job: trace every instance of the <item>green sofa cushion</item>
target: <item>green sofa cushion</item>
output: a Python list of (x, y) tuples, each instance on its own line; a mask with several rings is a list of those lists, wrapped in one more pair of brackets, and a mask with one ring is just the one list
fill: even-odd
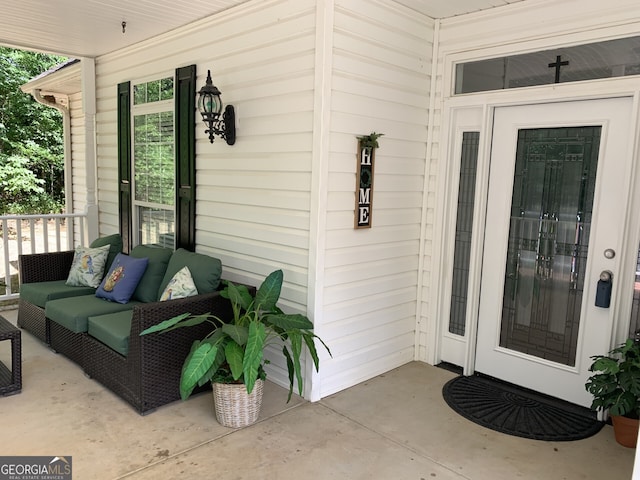
[(222, 265), (219, 259), (202, 254), (191, 252), (185, 249), (180, 248), (173, 253), (159, 289), (156, 293), (156, 299), (159, 299), (167, 285), (174, 275), (185, 266), (188, 267), (199, 294), (208, 293), (215, 291), (219, 285), (222, 271)]
[(166, 270), (173, 252), (172, 250), (167, 248), (149, 245), (140, 245), (135, 247), (131, 252), (131, 257), (138, 258), (148, 258), (149, 261), (146, 269), (131, 298), (133, 300), (147, 303), (157, 301), (158, 297), (158, 289), (165, 275)]
[(72, 286), (66, 285), (66, 280), (59, 280), (55, 281), (51, 281), (30, 283), (20, 284), (20, 298), (39, 307), (44, 308), (47, 301), (55, 299), (94, 294), (96, 290), (92, 287), (80, 286)]
[(97, 316), (88, 317), (88, 334), (124, 356), (127, 356), (129, 347), (129, 340), (133, 310)]
[(107, 245), (110, 245), (109, 253), (108, 254), (104, 272), (106, 273), (109, 269), (111, 265), (117, 254), (122, 252), (123, 244), (122, 238), (120, 234), (114, 234), (95, 239), (90, 245), (90, 248), (95, 248)]
[(45, 314), (47, 318), (75, 333), (86, 332), (88, 327), (88, 317), (95, 316), (119, 312), (132, 309), (134, 305), (141, 303), (134, 301), (124, 304), (112, 302), (96, 297), (95, 294), (76, 297), (72, 297), (53, 300), (47, 302), (45, 308)]

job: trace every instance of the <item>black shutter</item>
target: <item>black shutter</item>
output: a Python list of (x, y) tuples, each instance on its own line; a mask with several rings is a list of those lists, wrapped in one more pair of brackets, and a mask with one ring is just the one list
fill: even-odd
[(192, 65), (176, 69), (175, 112), (176, 123), (175, 127), (176, 145), (176, 248), (183, 248), (193, 251), (195, 247), (195, 205), (196, 201), (195, 192), (195, 175), (196, 171), (195, 164), (195, 127), (196, 65)]
[(119, 219), (119, 227), (123, 242), (123, 252), (128, 254), (132, 244), (132, 215), (131, 210), (132, 206), (131, 195), (131, 127), (130, 94), (130, 82), (126, 82), (118, 85), (118, 106), (117, 110), (118, 132), (118, 197)]

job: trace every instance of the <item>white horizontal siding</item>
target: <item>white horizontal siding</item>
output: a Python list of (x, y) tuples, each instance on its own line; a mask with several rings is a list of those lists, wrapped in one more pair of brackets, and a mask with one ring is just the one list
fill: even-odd
[[(237, 120), (237, 140), (234, 147), (217, 138), (212, 145), (204, 133), (204, 125), (196, 114), (196, 250), (220, 258), (223, 264), (223, 276), (256, 285), (271, 271), (281, 268), (286, 273), (281, 305), (284, 310), (306, 312), (309, 256), (309, 224), (311, 163), (314, 105), (315, 0), (275, 0), (250, 2), (140, 45), (97, 59), (97, 133), (98, 183), (101, 230), (118, 226), (117, 165), (117, 83), (172, 75), (176, 67), (192, 64), (197, 66), (197, 88), (203, 85), (209, 68), (214, 84), (221, 90), (224, 103), (235, 105)], [(288, 382), (280, 354), (274, 356), (268, 371), (271, 379), (283, 384)]]
[[(414, 359), (417, 291), (423, 185), (425, 165), (433, 22), (392, 1), (341, 0), (335, 2), (331, 87), (331, 110), (325, 228), (323, 233), (322, 272), (323, 291), (317, 297), (321, 304), (321, 318), (315, 319), (318, 332), (332, 350), (333, 358), (322, 358), (320, 396), (328, 395)], [(357, 137), (373, 132), (384, 133), (376, 152), (371, 229), (354, 230), (356, 184)]]
[[(256, 283), (273, 268), (284, 268), (286, 281), (292, 281), (288, 271), (299, 272), (307, 268), (309, 195), (311, 142), (313, 115), (313, 74), (315, 10), (314, 1), (272, 1), (249, 3), (137, 47), (98, 59), (97, 106), (100, 207), (102, 212), (117, 220), (117, 178), (116, 85), (122, 81), (171, 74), (178, 65), (197, 64), (198, 85), (202, 84), (209, 68), (225, 102), (235, 105), (238, 119), (236, 145), (228, 146), (218, 138), (212, 146), (204, 135), (202, 122), (197, 122), (197, 249), (219, 256), (229, 277)], [(306, 286), (306, 278), (297, 276), (300, 286)], [(305, 310), (305, 301), (297, 300), (299, 310)]]
[[(414, 359), (418, 273), (429, 102), (433, 22), (390, 0), (347, 0), (335, 2), (332, 49), (327, 64), (332, 84), (327, 157), (313, 164), (313, 138), (318, 135), (317, 86), (316, 1), (277, 1), (249, 3), (152, 41), (97, 59), (97, 121), (98, 191), (101, 231), (117, 228), (117, 168), (116, 85), (122, 81), (153, 78), (172, 73), (176, 67), (196, 63), (199, 86), (209, 68), (225, 102), (236, 106), (238, 140), (232, 147), (218, 139), (210, 145), (198, 120), (196, 153), (197, 185), (197, 251), (221, 257), (226, 277), (256, 284), (273, 269), (281, 268), (286, 272), (281, 304), (285, 310), (308, 310), (310, 252), (323, 263), (314, 266), (323, 280), (320, 289), (310, 294), (320, 304), (315, 327), (334, 352), (333, 360), (323, 357), (320, 380), (322, 397)], [(357, 136), (375, 131), (384, 133), (376, 158), (373, 229), (353, 230)], [(313, 179), (320, 169), (328, 169), (327, 197), (319, 200), (320, 214), (326, 217), (326, 227), (311, 239), (310, 216), (315, 200)], [(270, 379), (287, 383), (278, 355), (269, 370)], [(312, 250), (322, 246), (321, 255)]]
[[(82, 93), (79, 92), (69, 96), (69, 129), (71, 152), (70, 151), (71, 163), (71, 186), (66, 186), (66, 188), (71, 188), (71, 209), (72, 213), (83, 213), (86, 211), (87, 201), (86, 195), (87, 190), (86, 177), (87, 173), (86, 166), (86, 147), (85, 149), (86, 135), (84, 126), (85, 120), (83, 108)], [(76, 218), (74, 221), (74, 232), (73, 245), (79, 245), (84, 243), (81, 237), (82, 233), (79, 227), (79, 222)]]

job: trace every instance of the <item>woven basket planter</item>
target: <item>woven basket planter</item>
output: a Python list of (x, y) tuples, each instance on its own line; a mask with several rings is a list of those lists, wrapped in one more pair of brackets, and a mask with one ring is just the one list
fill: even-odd
[(252, 424), (257, 421), (260, 411), (262, 403), (264, 381), (259, 379), (256, 382), (252, 392), (248, 395), (245, 384), (232, 384), (214, 383), (212, 384), (216, 417), (219, 423), (224, 426), (234, 428), (244, 427)]

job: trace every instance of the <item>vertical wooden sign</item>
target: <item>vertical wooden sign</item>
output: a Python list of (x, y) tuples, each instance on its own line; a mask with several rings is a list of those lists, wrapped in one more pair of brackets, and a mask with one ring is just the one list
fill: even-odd
[(367, 145), (361, 140), (358, 141), (358, 149), (359, 153), (358, 158), (356, 181), (356, 194), (355, 227), (357, 229), (371, 227), (372, 215), (373, 186), (374, 172), (375, 150), (374, 146)]

